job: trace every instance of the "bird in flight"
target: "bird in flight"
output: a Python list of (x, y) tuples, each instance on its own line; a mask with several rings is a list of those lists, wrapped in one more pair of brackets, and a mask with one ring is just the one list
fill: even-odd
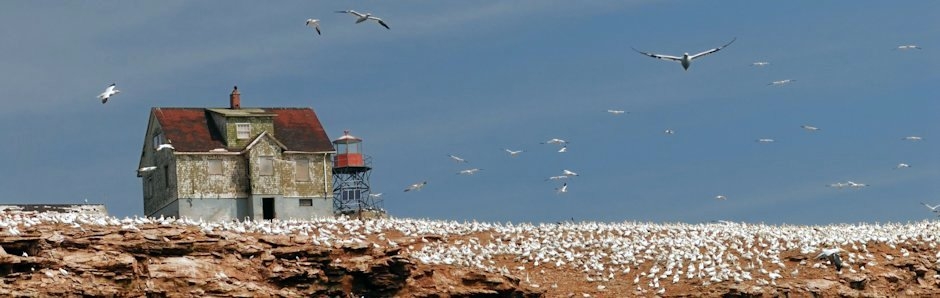
[(409, 187), (404, 190), (404, 192), (415, 191), (420, 191), (427, 183), (427, 181), (423, 181), (423, 182), (410, 185)]
[(448, 155), (451, 159), (458, 163), (465, 163), (468, 162), (464, 159), (455, 155), (451, 155), (453, 154), (449, 155)]
[(552, 176), (548, 178), (544, 179), (547, 181), (551, 180), (555, 180), (566, 179), (570, 177), (566, 175), (560, 175), (558, 176)]
[(664, 129), (664, 134), (671, 135), (675, 134), (675, 131), (671, 129), (666, 129), (665, 131)]
[(835, 266), (837, 271), (841, 271), (843, 264), (839, 255), (841, 248), (833, 248), (831, 249), (823, 249), (820, 254), (816, 255), (816, 259), (824, 259), (828, 260)]
[(904, 50), (917, 49), (919, 50), (923, 48), (913, 44), (908, 44), (910, 45), (902, 45), (897, 47), (898, 50)]
[(120, 93), (120, 90), (115, 89), (117, 84), (113, 83), (107, 87), (105, 91), (98, 95), (97, 97), (102, 100), (102, 104), (104, 104), (108, 101), (110, 97), (119, 93)]
[(569, 143), (566, 140), (554, 138), (545, 142), (541, 142), (541, 144), (548, 144), (565, 145)]
[(719, 195), (715, 196), (715, 199), (720, 200), (726, 200), (727, 198), (726, 196), (722, 195)]
[(814, 126), (808, 125), (801, 125), (800, 127), (808, 131), (812, 132), (820, 130), (819, 128)]
[(757, 139), (756, 142), (765, 144), (768, 143), (772, 143), (776, 140), (768, 138), (760, 138), (762, 139)]
[(906, 136), (908, 137), (904, 137), (903, 140), (914, 141), (922, 141), (923, 139), (922, 137), (918, 136)]
[(754, 62), (753, 61), (752, 66), (761, 67), (771, 64), (769, 62), (761, 61), (757, 61), (759, 62)]
[(353, 10), (347, 10), (343, 11), (335, 11), (338, 13), (346, 13), (351, 14), (357, 17), (356, 23), (360, 23), (365, 21), (368, 20), (374, 20), (378, 22), (378, 24), (379, 24), (387, 29), (391, 29), (389, 27), (382, 19), (372, 16), (371, 13), (365, 13), (365, 14), (357, 12)]
[(910, 168), (911, 166), (909, 164), (903, 163), (898, 163), (900, 164), (896, 165), (896, 169)]
[(467, 169), (459, 171), (457, 174), (466, 175), (473, 175), (483, 169), (475, 168), (470, 168), (472, 169)]
[(624, 114), (627, 112), (623, 110), (618, 110), (608, 109), (607, 112), (612, 114), (615, 115), (619, 115)]
[(567, 152), (567, 146), (565, 145), (561, 147), (557, 152), (559, 153), (563, 153)]
[(166, 149), (175, 150), (175, 148), (170, 144), (161, 144), (155, 149), (158, 151), (160, 151)]
[(859, 189), (868, 186), (868, 184), (862, 183), (858, 183), (851, 181), (847, 181), (846, 184), (850, 187)]
[(379, 198), (381, 197), (383, 193), (379, 193), (371, 194), (370, 192), (369, 197), (375, 198)]
[(158, 167), (154, 166), (149, 166), (147, 167), (143, 167), (139, 169), (138, 168), (138, 173), (143, 173), (152, 171), (156, 169)]
[(307, 19), (306, 22), (306, 26), (313, 27), (320, 36), (321, 34), (320, 25), (319, 27), (320, 21), (317, 19)]
[(933, 212), (938, 213), (940, 213), (940, 210), (937, 209), (940, 208), (940, 204), (932, 206), (927, 204), (923, 202), (920, 203), (929, 209)]
[(561, 187), (555, 189), (558, 194), (567, 193), (567, 183), (564, 183)]
[(511, 157), (515, 157), (524, 152), (524, 150), (515, 150), (505, 149), (503, 150), (510, 154)]
[(793, 79), (787, 79), (783, 80), (780, 80), (771, 82), (766, 85), (773, 86), (779, 86), (791, 83), (792, 82), (797, 81)]
[(833, 183), (826, 186), (831, 187), (841, 189), (847, 186), (848, 186), (848, 184), (840, 182), (836, 182), (838, 183)]
[(568, 176), (579, 176), (579, 174), (575, 172), (565, 169), (563, 171), (563, 175)]
[(681, 63), (682, 67), (687, 71), (690, 66), (692, 60), (714, 53), (719, 51), (731, 44), (737, 39), (735, 38), (723, 46), (692, 55), (687, 54), (689, 53), (684, 53), (682, 57), (666, 55), (651, 53), (640, 51), (634, 48), (633, 50), (641, 54), (651, 57), (664, 60), (668, 60), (677, 61)]

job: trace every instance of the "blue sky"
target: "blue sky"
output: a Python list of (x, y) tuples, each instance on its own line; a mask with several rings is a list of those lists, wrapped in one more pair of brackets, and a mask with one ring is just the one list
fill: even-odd
[[(755, 222), (811, 224), (904, 221), (934, 218), (919, 202), (940, 203), (938, 65), (940, 1), (883, 2), (753, 1), (704, 2), (700, 1), (364, 1), (349, 2), (290, 1), (271, 3), (251, 1), (66, 1), (58, 2), (0, 2), (0, 88), (5, 94), (0, 133), (8, 145), (0, 147), (0, 203), (79, 203), (86, 197), (118, 216), (142, 214), (141, 182), (135, 175), (150, 107), (225, 107), (232, 85), (239, 85), (243, 107), (314, 107), (332, 139), (347, 129), (365, 140), (364, 151), (374, 157), (373, 192), (384, 192), (385, 208), (395, 216), (459, 220), (552, 222), (565, 219), (611, 221), (700, 222), (719, 219)], [(629, 47), (664, 54), (694, 53), (722, 45), (736, 36), (737, 41), (722, 51), (695, 61), (687, 72), (676, 63), (640, 56)], [(370, 12), (386, 20), (391, 31), (372, 23), (354, 24), (354, 17), (332, 12), (347, 9)], [(566, 195), (554, 194), (558, 183), (543, 181), (565, 169), (576, 171)], [(113, 81), (122, 92), (104, 106), (94, 97)], [(824, 185), (849, 180), (872, 185), (861, 190), (835, 190)], [(554, 146), (538, 144), (552, 137), (570, 140), (569, 153), (557, 153)], [(424, 180), (430, 182), (422, 192), (402, 193), (407, 185)], [(307, 18), (321, 19), (323, 36), (304, 26)], [(475, 176), (459, 176), (454, 173), (469, 166), (485, 169)], [(470, 164), (460, 166), (447, 159), (448, 153), (465, 157)], [(897, 45), (918, 43), (924, 50), (897, 51)], [(791, 85), (769, 87), (767, 82), (795, 78)], [(503, 148), (528, 150), (511, 160)], [(910, 134), (925, 137), (923, 143), (901, 141)], [(811, 134), (799, 128), (806, 123), (823, 130)], [(610, 116), (607, 109), (628, 110), (628, 115)], [(763, 69), (750, 66), (754, 61), (770, 61)], [(757, 138), (774, 138), (773, 144), (756, 144)], [(718, 193), (729, 197), (725, 202), (712, 199)], [(894, 169), (901, 162), (911, 164), (910, 169)], [(670, 137), (661, 132), (668, 128), (677, 132)]]

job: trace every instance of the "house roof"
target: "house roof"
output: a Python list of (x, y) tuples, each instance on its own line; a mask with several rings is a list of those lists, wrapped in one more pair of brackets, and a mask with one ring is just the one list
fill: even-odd
[[(211, 112), (225, 109), (187, 108), (164, 108), (153, 108), (152, 112), (161, 126), (165, 136), (174, 147), (176, 152), (206, 152), (219, 148), (239, 150), (243, 148), (227, 148), (222, 133), (212, 120)], [(278, 140), (290, 151), (319, 152), (334, 151), (332, 144), (325, 132), (315, 112), (309, 108), (252, 108), (253, 113), (262, 113), (274, 115), (273, 119), (274, 129), (273, 136)]]

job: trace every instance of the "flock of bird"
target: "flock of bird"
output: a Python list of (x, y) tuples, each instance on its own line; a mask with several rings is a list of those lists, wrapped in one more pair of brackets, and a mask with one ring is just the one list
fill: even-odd
[[(572, 272), (583, 282), (595, 284), (599, 291), (608, 288), (631, 289), (642, 295), (664, 294), (674, 284), (705, 286), (726, 282), (745, 283), (755, 285), (775, 285), (778, 279), (828, 274), (864, 273), (871, 267), (911, 256), (911, 251), (938, 250), (940, 223), (928, 221), (903, 224), (868, 224), (813, 226), (751, 224), (727, 222), (685, 224), (568, 222), (551, 224), (460, 222), (397, 218), (362, 220), (347, 217), (294, 220), (221, 221), (213, 222), (183, 218), (119, 218), (81, 213), (34, 213), (7, 209), (0, 211), (0, 232), (13, 236), (29, 233), (39, 225), (53, 225), (62, 229), (86, 230), (109, 226), (119, 227), (122, 233), (136, 233), (161, 226), (190, 227), (206, 233), (234, 232), (244, 235), (292, 235), (296, 241), (324, 247), (366, 245), (378, 248), (396, 248), (424, 263), (461, 266), (519, 277), (527, 286), (558, 288), (558, 283), (573, 282), (553, 278), (546, 270)], [(940, 262), (940, 253), (928, 255), (933, 262)]]

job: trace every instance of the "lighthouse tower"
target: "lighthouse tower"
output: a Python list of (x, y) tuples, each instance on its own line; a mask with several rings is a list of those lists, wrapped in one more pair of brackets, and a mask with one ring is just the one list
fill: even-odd
[(333, 160), (333, 192), (334, 196), (333, 209), (336, 214), (356, 215), (361, 219), (364, 214), (379, 215), (385, 213), (381, 207), (382, 200), (376, 197), (370, 196), (369, 178), (371, 169), (371, 157), (362, 154), (362, 139), (350, 135), (348, 131), (344, 131), (344, 135), (332, 142), (337, 150)]

